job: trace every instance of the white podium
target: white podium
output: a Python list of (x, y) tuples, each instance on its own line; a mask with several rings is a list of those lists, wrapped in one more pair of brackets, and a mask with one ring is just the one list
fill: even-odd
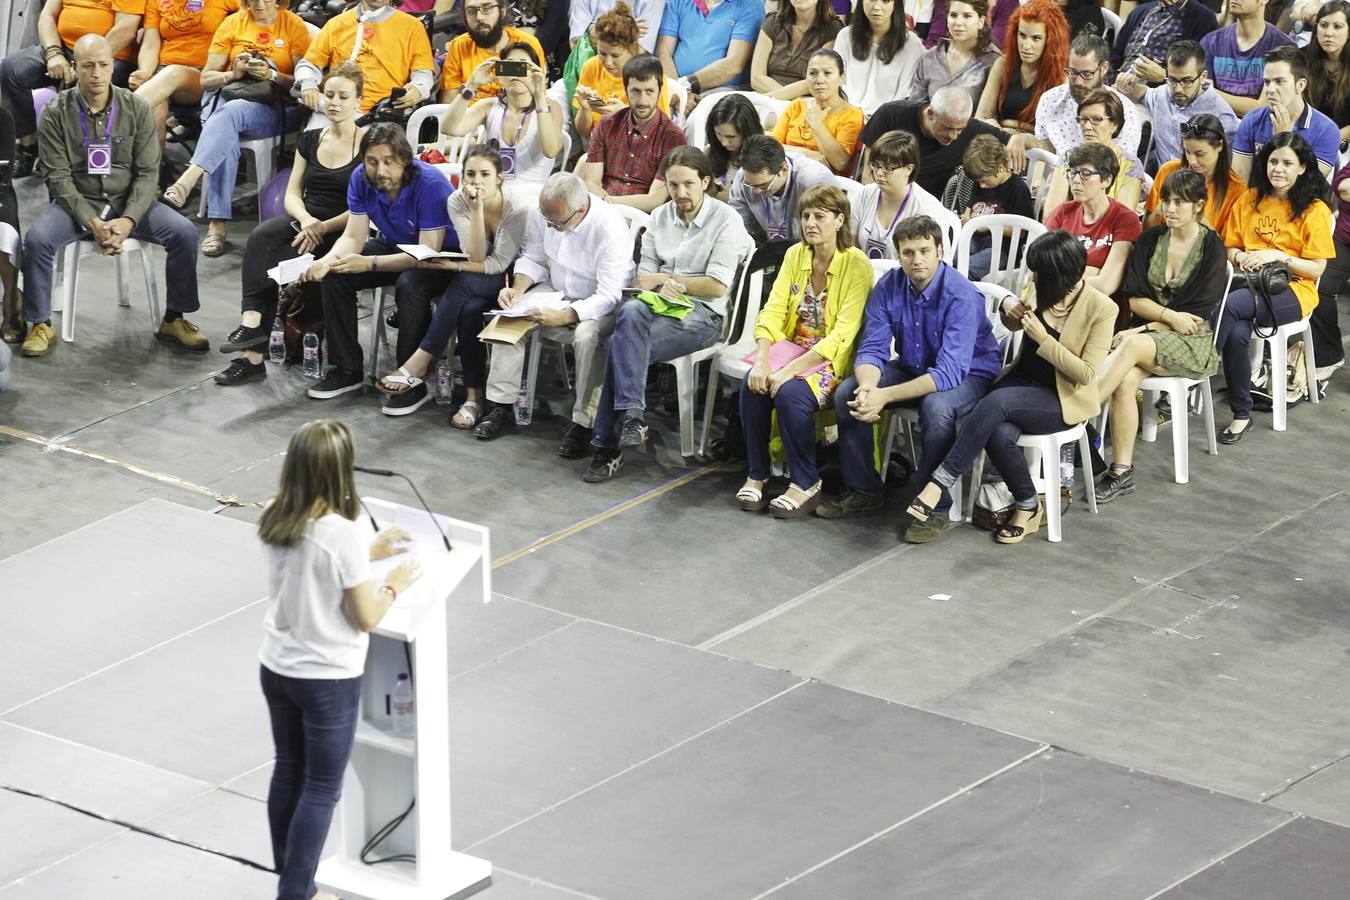
[[(491, 884), (491, 863), (451, 850), (448, 670), (446, 601), (451, 595), (483, 603), (491, 599), (489, 537), (487, 528), (437, 515), (454, 549), (448, 554), (426, 511), (367, 497), (363, 503), (381, 527), (400, 527), (412, 534), (412, 552), (424, 571), (417, 584), (400, 596), (371, 635), (355, 742), (337, 815), (337, 852), (322, 861), (315, 876), (318, 886), (347, 900), (442, 900), (467, 896)], [(416, 733), (413, 739), (394, 736), (388, 701), (399, 673), (408, 672), (414, 688)], [(375, 858), (412, 853), (416, 862), (362, 863), (361, 850), (375, 833), (406, 810), (415, 798), (411, 814), (370, 854)], [(401, 556), (371, 563), (376, 579), (406, 558)]]

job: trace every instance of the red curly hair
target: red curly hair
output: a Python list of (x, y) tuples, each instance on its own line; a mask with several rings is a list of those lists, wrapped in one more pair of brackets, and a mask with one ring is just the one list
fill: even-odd
[(1030, 0), (1012, 13), (1005, 36), (1003, 81), (998, 94), (998, 103), (1000, 110), (1005, 101), (1010, 81), (1020, 69), (1021, 63), (1017, 42), (1019, 22), (1043, 24), (1046, 34), (1044, 50), (1038, 67), (1037, 76), (1029, 103), (1017, 116), (1019, 121), (1029, 124), (1034, 123), (1035, 111), (1043, 93), (1065, 82), (1064, 70), (1067, 65), (1070, 40), (1069, 25), (1059, 5), (1053, 0)]

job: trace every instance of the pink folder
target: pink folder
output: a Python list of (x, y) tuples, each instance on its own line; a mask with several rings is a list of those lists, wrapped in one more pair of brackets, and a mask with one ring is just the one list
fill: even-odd
[[(769, 366), (771, 371), (777, 371), (790, 362), (805, 354), (808, 350), (788, 340), (780, 340), (771, 345), (769, 352)], [(805, 378), (823, 370), (830, 365), (829, 361), (825, 361), (815, 366), (799, 373), (794, 377)], [(743, 361), (752, 365), (757, 361), (757, 350), (753, 350), (743, 357)]]

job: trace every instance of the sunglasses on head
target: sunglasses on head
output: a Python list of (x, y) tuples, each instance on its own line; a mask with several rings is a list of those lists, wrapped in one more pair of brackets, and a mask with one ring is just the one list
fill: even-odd
[(1180, 134), (1182, 138), (1200, 138), (1208, 135), (1223, 138), (1224, 134), (1219, 130), (1207, 125), (1193, 124), (1189, 122), (1182, 122), (1179, 127)]

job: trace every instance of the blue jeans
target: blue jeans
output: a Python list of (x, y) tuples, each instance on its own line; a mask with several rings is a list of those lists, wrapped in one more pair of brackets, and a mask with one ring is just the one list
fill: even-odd
[[(44, 208), (34, 223), (23, 232), (22, 267), (24, 278), (23, 309), (24, 319), (31, 324), (50, 321), (52, 277), (56, 253), (69, 242), (90, 237), (90, 232), (81, 224), (77, 224), (63, 207), (53, 203)], [(167, 308), (182, 313), (193, 312), (199, 308), (197, 272), (197, 229), (189, 220), (169, 207), (156, 201), (132, 229), (129, 235), (137, 240), (159, 244), (167, 250), (165, 301)]]
[(487, 348), (477, 337), (485, 325), (484, 310), (495, 306), (495, 300), (503, 285), (503, 276), (469, 272), (459, 272), (454, 275), (436, 307), (425, 335), (418, 347), (434, 356), (443, 353), (448, 343), (452, 329), (458, 334), (458, 350), (462, 364), (464, 384), (466, 388), (482, 388), (485, 384), (487, 364)]
[(762, 481), (767, 480), (770, 470), (769, 440), (773, 413), (777, 412), (779, 432), (785, 452), (792, 482), (803, 488), (809, 488), (820, 481), (815, 449), (816, 442), (815, 417), (820, 410), (819, 401), (805, 380), (794, 378), (786, 382), (773, 397), (751, 392), (748, 377), (742, 384), (740, 399), (743, 431), (747, 450), (748, 478)]
[[(1002, 475), (1015, 501), (1024, 508), (1034, 509), (1037, 495), (1024, 453), (1017, 443), (1022, 434), (1049, 434), (1067, 429), (1057, 391), (1044, 385), (1004, 380), (980, 400), (964, 423), (953, 445), (930, 479), (946, 489), (972, 468), (980, 450), (986, 450), (993, 464)], [(1057, 464), (1057, 460), (1048, 460), (1047, 465)]]
[[(1253, 407), (1251, 392), (1251, 363), (1248, 353), (1254, 324), (1267, 328), (1297, 321), (1302, 317), (1301, 307), (1292, 290), (1287, 289), (1271, 298), (1275, 317), (1273, 323), (1265, 302), (1259, 300), (1245, 287), (1231, 291), (1224, 306), (1222, 319), (1214, 326), (1217, 336), (1216, 346), (1220, 354), (1232, 412), (1235, 420), (1250, 419)], [(1286, 373), (1274, 373), (1273, 377), (1284, 378)]]
[(9, 346), (0, 342), (0, 391), (6, 390), (10, 385), (12, 373), (10, 367), (12, 355)]
[(651, 363), (666, 362), (712, 345), (721, 335), (722, 319), (701, 302), (681, 320), (655, 314), (647, 304), (635, 298), (626, 301), (618, 311), (614, 330), (609, 340), (606, 369), (598, 408), (594, 424), (594, 444), (598, 447), (618, 448), (624, 413), (641, 415), (645, 407), (646, 372)]
[(280, 135), (285, 131), (286, 115), (281, 107), (240, 99), (226, 101), (216, 92), (209, 92), (202, 97), (202, 131), (191, 161), (207, 172), (207, 217), (212, 220), (232, 220), (232, 199), (237, 177), (242, 140), (264, 138)]
[[(971, 410), (989, 390), (989, 378), (969, 375), (952, 390), (934, 392), (899, 406), (918, 407), (921, 441), (919, 459), (915, 461), (917, 484), (925, 484), (955, 441), (957, 420)], [(879, 499), (884, 493), (884, 485), (874, 463), (874, 425), (854, 419), (848, 404), (857, 388), (857, 379), (851, 376), (841, 384), (835, 396), (839, 434), (839, 456), (842, 480), (848, 489)], [(915, 378), (892, 359), (881, 372), (877, 386), (886, 388)], [(945, 516), (951, 505), (951, 499), (945, 490), (934, 511)]]
[(279, 875), (278, 900), (309, 900), (316, 891), (314, 877), (354, 744), (362, 679), (300, 679), (279, 675), (260, 665), (262, 689), (269, 711), (276, 756), (267, 805), (275, 866)]

